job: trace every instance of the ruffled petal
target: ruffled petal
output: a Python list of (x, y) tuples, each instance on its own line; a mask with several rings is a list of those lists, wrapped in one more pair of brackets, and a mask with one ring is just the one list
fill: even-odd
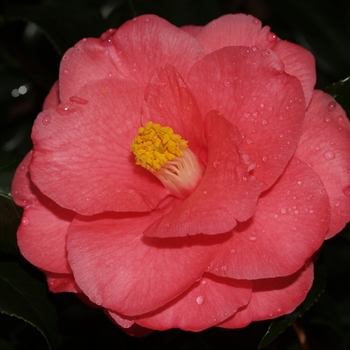
[(203, 121), (196, 102), (183, 80), (177, 71), (173, 66), (168, 65), (156, 70), (145, 91), (145, 101), (143, 105), (142, 115), (143, 125), (150, 121), (166, 126), (170, 126), (175, 132), (188, 141), (189, 148), (197, 155), (206, 143), (204, 138)]
[(62, 208), (45, 196), (35, 187), (31, 181), (28, 169), (32, 156), (32, 151), (23, 159), (16, 172), (12, 185), (12, 194), (16, 203), (24, 208), (24, 212), (21, 223), (17, 232), (17, 239), (18, 245), (23, 256), (34, 265), (41, 269), (52, 272), (59, 273), (72, 273), (67, 260), (66, 241), (67, 230), (76, 213)]
[(54, 110), (47, 110), (39, 114), (33, 127), (34, 155), (30, 168), (32, 179), (41, 191), (62, 207), (87, 215), (107, 211), (150, 211), (166, 196), (167, 192), (154, 176), (135, 165), (130, 148), (133, 139), (137, 133), (141, 123), (141, 116), (140, 111), (142, 102), (143, 90), (134, 83), (121, 80), (106, 79), (86, 84), (79, 94), (75, 96), (74, 101), (67, 104), (61, 104)]
[(74, 275), (75, 281), (92, 302), (96, 304), (125, 316), (134, 316), (149, 312), (163, 305), (176, 297), (191, 286), (205, 271), (215, 255), (219, 245), (228, 238), (227, 234), (216, 237), (197, 235), (199, 236), (171, 239), (159, 239), (146, 237), (141, 233), (164, 212), (155, 210), (151, 214), (125, 215), (114, 213), (107, 213), (92, 217), (81, 217), (74, 220), (69, 229), (68, 236), (68, 259)]
[(209, 271), (215, 274), (240, 279), (250, 279), (270, 278), (289, 275), (300, 269), (320, 247), (323, 242), (328, 229), (330, 220), (328, 196), (318, 175), (314, 172), (304, 163), (297, 159), (293, 158), (283, 174), (273, 187), (259, 198), (257, 211), (251, 220), (240, 224), (234, 229), (232, 238), (220, 246), (220, 250)]
[(265, 320), (275, 318), (292, 312), (303, 302), (312, 286), (313, 280), (313, 264), (310, 263), (299, 271), (290, 276), (275, 278), (257, 280), (253, 281), (253, 291), (251, 299), (248, 305), (240, 310), (231, 318), (218, 325), (224, 328), (241, 328), (246, 326), (253, 321)]
[(254, 46), (254, 45), (273, 50), (283, 62), (287, 73), (296, 77), (300, 80), (304, 90), (306, 105), (308, 105), (311, 98), (316, 79), (315, 58), (309, 51), (298, 45), (285, 41), (279, 40), (276, 35), (271, 32), (268, 26), (261, 27), (261, 21), (249, 15), (241, 14), (225, 15), (211, 22), (202, 29), (196, 36), (197, 39), (208, 53), (212, 52), (226, 46)]
[(204, 274), (202, 279), (194, 284), (191, 288), (169, 303), (157, 310), (148, 314), (137, 317), (135, 322), (140, 325), (147, 328), (159, 330), (165, 330), (173, 328), (179, 328), (183, 330), (196, 331), (200, 331), (216, 325), (234, 314), (238, 308), (245, 306), (250, 301), (252, 286), (252, 281), (236, 280), (219, 277), (208, 274)]
[(229, 121), (235, 125), (244, 137), (243, 150), (256, 165), (253, 172), (257, 179), (263, 183), (263, 189), (269, 188), (281, 174), (295, 150), (301, 132), (305, 111), (305, 104), (302, 88), (299, 81), (285, 73), (281, 73), (284, 69), (284, 65), (276, 55), (271, 52), (268, 54), (259, 48), (235, 47), (226, 47), (210, 54), (194, 65), (189, 77), (187, 83), (197, 102), (203, 115), (213, 109), (219, 110)]
[(242, 141), (242, 137), (236, 128), (218, 112), (212, 111), (206, 117), (204, 125), (208, 148), (208, 162), (203, 179), (194, 192), (187, 198), (158, 220), (145, 231), (145, 235), (155, 237), (171, 237), (191, 235), (200, 233), (209, 234), (223, 233), (230, 230), (240, 221), (245, 221), (255, 213), (257, 206), (257, 200), (260, 193), (260, 183), (248, 173), (249, 169), (248, 165), (240, 163), (240, 151), (238, 147)]
[(331, 206), (331, 222), (329, 231), (326, 238), (330, 238), (343, 229), (346, 223), (350, 221), (350, 123), (340, 105), (336, 103), (332, 97), (320, 91), (315, 91), (309, 107), (307, 111), (302, 134), (295, 156), (307, 163), (320, 177), (323, 183), (329, 197)]

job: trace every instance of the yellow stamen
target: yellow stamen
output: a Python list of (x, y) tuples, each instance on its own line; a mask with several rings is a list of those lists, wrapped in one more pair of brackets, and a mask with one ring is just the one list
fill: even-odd
[(158, 170), (166, 163), (170, 160), (172, 160), (176, 157), (182, 157), (183, 153), (181, 149), (187, 148), (187, 141), (182, 139), (180, 135), (174, 133), (172, 128), (168, 127), (163, 127), (159, 124), (154, 124), (153, 122), (149, 121), (145, 127), (140, 127), (138, 135), (133, 141), (131, 148), (131, 150), (135, 155), (137, 165), (140, 165), (153, 172)]
[(146, 126), (139, 128), (138, 136), (134, 139), (130, 150), (135, 154), (135, 163), (142, 166), (152, 172), (172, 194), (180, 198), (186, 198), (197, 186), (204, 173), (204, 168), (196, 156), (188, 147), (188, 141), (184, 140), (180, 135), (174, 133), (172, 128), (158, 124), (149, 121)]

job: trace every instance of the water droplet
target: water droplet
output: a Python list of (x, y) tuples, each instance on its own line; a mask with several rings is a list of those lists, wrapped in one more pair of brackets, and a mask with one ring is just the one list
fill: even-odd
[(214, 161), (213, 163), (213, 167), (216, 168), (219, 166), (220, 162), (218, 161)]
[(266, 125), (268, 124), (268, 121), (264, 119), (263, 119), (261, 123), (261, 124), (265, 126)]
[(201, 282), (202, 286), (203, 285), (207, 284), (207, 282), (204, 278)]
[(56, 107), (56, 111), (59, 115), (63, 116), (67, 116), (76, 111), (74, 110), (76, 109), (67, 106), (65, 107), (61, 105), (60, 105)]
[(268, 32), (266, 36), (268, 41), (273, 42), (277, 40), (277, 36), (273, 33), (272, 32)]
[(323, 155), (326, 160), (331, 160), (335, 158), (335, 156), (334, 152), (328, 150), (328, 151), (325, 152), (324, 155)]
[(51, 120), (51, 116), (49, 115), (44, 115), (42, 119), (42, 123), (45, 125), (46, 125), (50, 124)]
[(69, 98), (70, 101), (74, 103), (82, 104), (84, 105), (88, 103), (89, 101), (83, 98), (77, 96), (73, 96)]
[(206, 196), (207, 192), (207, 191), (203, 191), (203, 192)]
[(64, 68), (63, 73), (67, 75), (68, 73), (69, 75), (69, 70), (65, 69)]
[(196, 303), (199, 305), (203, 304), (204, 300), (202, 296), (198, 296), (196, 299)]
[(284, 208), (281, 208), (281, 213), (284, 214), (287, 212), (286, 208), (282, 207)]
[(302, 184), (302, 181), (298, 180), (300, 181), (297, 181), (297, 184), (300, 185)]
[(324, 120), (324, 122), (329, 123), (331, 120), (331, 118), (327, 117), (325, 117)]
[(274, 214), (273, 217), (276, 219), (279, 217), (278, 214)]
[(24, 226), (25, 224), (25, 226), (29, 224), (29, 219), (27, 217), (23, 217), (21, 221)]
[(241, 55), (241, 56), (245, 58), (249, 55), (250, 51), (248, 48), (244, 47), (240, 47), (239, 50), (239, 51)]
[(167, 228), (171, 227), (170, 226), (170, 223), (168, 223), (164, 226)]
[(253, 19), (253, 23), (255, 24), (259, 24), (260, 21), (258, 19), (254, 18)]
[(251, 236), (250, 238), (249, 236), (249, 241), (254, 242), (258, 239), (257, 238), (253, 236)]
[(221, 268), (221, 270), (225, 272), (226, 270), (227, 272), (227, 265), (223, 265)]
[(344, 117), (340, 115), (337, 117), (337, 119), (338, 123), (343, 124), (344, 122)]
[(224, 84), (227, 88), (228, 87), (230, 86), (230, 81), (226, 80), (225, 79)]
[(235, 249), (231, 249), (230, 252), (231, 254), (235, 254), (236, 252), (236, 250)]
[(328, 111), (332, 111), (336, 108), (336, 104), (333, 100), (331, 103), (330, 101), (327, 107)]
[(279, 313), (283, 312), (282, 311), (282, 309), (281, 308), (277, 308), (276, 312), (277, 311)]
[(350, 197), (350, 186), (347, 186), (347, 187), (343, 189), (343, 193), (348, 197)]

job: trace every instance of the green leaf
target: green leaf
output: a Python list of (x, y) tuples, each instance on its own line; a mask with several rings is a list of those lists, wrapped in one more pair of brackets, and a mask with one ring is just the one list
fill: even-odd
[(5, 17), (9, 20), (21, 20), (36, 24), (44, 34), (51, 42), (59, 54), (62, 55), (69, 48), (84, 37), (99, 37), (105, 29), (105, 24), (99, 10), (95, 8), (88, 7), (88, 8), (72, 4), (71, 5), (50, 3), (50, 4), (13, 6), (7, 9)]
[(346, 112), (348, 117), (350, 117), (350, 77), (348, 77), (336, 83), (334, 83), (326, 88), (325, 87), (325, 92), (326, 92), (333, 96), (339, 104), (343, 107)]
[(19, 263), (9, 262), (4, 262), (0, 264), (0, 312), (23, 320), (38, 329), (45, 339), (50, 349), (55, 349), (57, 341), (57, 317), (55, 308), (48, 298), (47, 290), (44, 282), (28, 273)]
[(16, 241), (16, 234), (22, 213), (22, 209), (16, 206), (12, 199), (10, 192), (11, 190), (11, 183), (16, 169), (21, 160), (21, 157), (0, 151), (0, 253), (17, 254), (19, 253)]
[(324, 290), (326, 283), (326, 275), (325, 268), (322, 263), (315, 264), (315, 277), (313, 285), (307, 296), (305, 300), (295, 311), (290, 314), (277, 319), (272, 322), (269, 327), (266, 333), (260, 342), (258, 349), (261, 349), (266, 346), (282, 333), (299, 318), (303, 316), (306, 311), (309, 310), (318, 299)]

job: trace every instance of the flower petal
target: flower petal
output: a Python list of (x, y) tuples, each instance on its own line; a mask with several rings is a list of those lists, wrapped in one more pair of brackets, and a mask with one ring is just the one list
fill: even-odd
[(173, 66), (168, 65), (156, 70), (147, 87), (145, 93), (145, 100), (142, 112), (143, 125), (150, 121), (166, 126), (170, 126), (175, 132), (188, 141), (189, 148), (197, 155), (206, 143), (204, 138), (204, 134), (202, 118), (197, 104), (190, 91), (177, 71)]
[(48, 286), (50, 291), (54, 293), (68, 292), (77, 293), (81, 293), (80, 289), (75, 282), (74, 278), (72, 274), (73, 273), (67, 274), (52, 273), (50, 272), (44, 271), (46, 276), (47, 276), (47, 280)]
[(240, 221), (244, 221), (251, 217), (256, 210), (257, 199), (260, 194), (260, 183), (248, 173), (248, 165), (240, 163), (240, 151), (238, 147), (242, 141), (242, 137), (236, 128), (218, 112), (212, 111), (206, 117), (204, 125), (208, 147), (208, 162), (204, 176), (200, 184), (191, 195), (158, 220), (145, 231), (145, 235), (155, 237), (170, 237), (192, 235), (200, 233), (209, 234), (223, 233), (230, 230)]
[(284, 63), (286, 73), (297, 77), (301, 82), (305, 93), (306, 105), (308, 105), (311, 98), (316, 79), (315, 60), (313, 56), (309, 51), (298, 45), (285, 41), (279, 40), (276, 35), (271, 32), (268, 26), (261, 27), (261, 21), (249, 15), (241, 14), (225, 15), (211, 22), (202, 29), (196, 37), (207, 52), (212, 52), (226, 46), (254, 46), (254, 45), (273, 50)]
[(307, 163), (320, 177), (324, 185), (329, 197), (331, 205), (331, 222), (329, 231), (326, 238), (330, 238), (343, 229), (346, 223), (350, 221), (350, 123), (340, 105), (336, 103), (332, 97), (320, 91), (315, 91), (309, 107), (307, 111), (302, 134), (295, 156)]
[(259, 199), (257, 212), (252, 219), (239, 225), (234, 229), (232, 238), (223, 244), (210, 270), (214, 274), (240, 279), (251, 279), (270, 278), (289, 275), (300, 269), (320, 247), (329, 227), (329, 202), (327, 194), (319, 177), (304, 163), (293, 157), (284, 173), (272, 188), (266, 192)]
[(196, 282), (184, 293), (169, 303), (149, 314), (138, 316), (134, 322), (146, 328), (161, 330), (165, 330), (173, 328), (179, 328), (183, 330), (196, 331), (200, 331), (216, 325), (229, 317), (235, 313), (237, 309), (244, 306), (249, 302), (251, 295), (252, 281), (236, 280), (219, 277), (209, 274), (204, 274), (202, 279)]
[(74, 97), (74, 101), (67, 104), (61, 104), (54, 110), (47, 110), (39, 114), (34, 125), (32, 136), (34, 143), (34, 156), (30, 169), (33, 182), (39, 187), (41, 191), (61, 206), (83, 214), (89, 215), (105, 211), (148, 211), (155, 207), (168, 193), (163, 186), (149, 173), (140, 167), (135, 166), (133, 157), (130, 151), (130, 146), (141, 124), (140, 111), (143, 93), (142, 89), (134, 83), (121, 80), (106, 79), (86, 84), (79, 94)]
[(67, 229), (74, 217), (75, 213), (60, 207), (40, 192), (31, 182), (28, 167), (32, 157), (32, 152), (29, 152), (17, 169), (12, 185), (12, 193), (15, 203), (25, 208), (21, 223), (17, 232), (17, 239), (18, 245), (23, 256), (34, 265), (41, 269), (57, 273), (72, 273), (67, 260), (66, 239)]
[(59, 94), (58, 81), (56, 81), (52, 86), (46, 98), (45, 99), (43, 106), (43, 110), (51, 108), (56, 108), (59, 104), (60, 103)]
[(153, 221), (164, 213), (160, 211), (155, 211), (149, 214), (126, 215), (114, 213), (107, 213), (92, 217), (81, 217), (74, 220), (68, 231), (68, 258), (77, 284), (93, 303), (126, 316), (133, 316), (152, 311), (168, 302), (190, 287), (205, 271), (215, 255), (219, 245), (229, 237), (227, 235), (215, 236), (199, 236), (181, 238), (159, 239), (145, 237), (142, 233)]
[(292, 312), (303, 302), (313, 283), (313, 264), (309, 263), (308, 265), (292, 275), (284, 277), (257, 280), (253, 281), (253, 291), (251, 299), (248, 305), (240, 310), (231, 318), (218, 325), (224, 328), (241, 328), (246, 326), (253, 321), (265, 320), (278, 317)]

